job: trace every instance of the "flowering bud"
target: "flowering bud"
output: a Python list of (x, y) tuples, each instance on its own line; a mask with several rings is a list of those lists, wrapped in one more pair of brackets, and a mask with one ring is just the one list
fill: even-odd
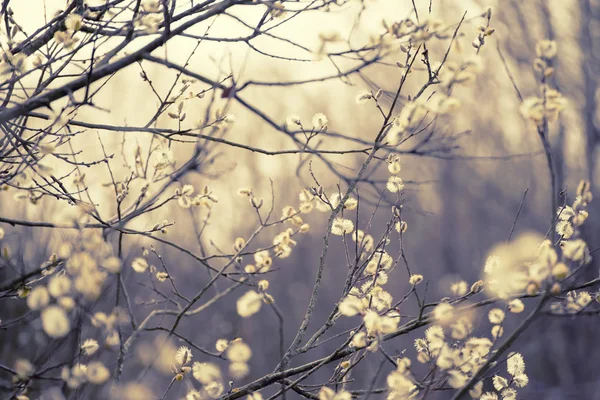
[(570, 271), (569, 267), (565, 264), (565, 263), (561, 262), (556, 264), (552, 270), (552, 274), (555, 279), (560, 280), (564, 279), (569, 273)]
[(527, 286), (526, 291), (526, 293), (531, 296), (532, 296), (537, 294), (539, 289), (538, 285), (535, 283), (531, 283)]
[(302, 224), (299, 229), (299, 230), (301, 233), (305, 233), (309, 231), (310, 227), (309, 224)]
[(471, 289), (470, 288), (471, 293), (479, 293), (482, 289), (484, 285), (484, 283), (482, 280), (478, 280), (472, 284)]
[(266, 293), (265, 292), (263, 300), (265, 303), (266, 304), (273, 304), (275, 301), (273, 297), (270, 294)]

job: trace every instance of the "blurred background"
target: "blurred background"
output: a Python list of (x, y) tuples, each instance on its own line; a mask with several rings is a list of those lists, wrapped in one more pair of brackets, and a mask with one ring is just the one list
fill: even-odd
[[(429, 283), (427, 298), (433, 301), (450, 294), (449, 285), (461, 279), (471, 283), (479, 279), (488, 252), (496, 243), (506, 241), (520, 209), (514, 232), (548, 231), (550, 210), (549, 177), (537, 132), (519, 113), (520, 100), (502, 61), (502, 55), (523, 98), (539, 94), (532, 65), (537, 40), (548, 38), (558, 41), (552, 83), (568, 100), (568, 106), (549, 132), (562, 201), (571, 202), (579, 179), (589, 179), (595, 192), (600, 172), (597, 161), (599, 145), (597, 80), (600, 72), (600, 3), (596, 1), (520, 0), (493, 1), (433, 0), (432, 16), (456, 25), (466, 10), (467, 16), (450, 61), (472, 57), (477, 16), (492, 5), (494, 34), (479, 52), (480, 71), (475, 81), (454, 91), (463, 108), (437, 128), (453, 149), (424, 155), (401, 155), (402, 176), (407, 182), (403, 216), (408, 223), (404, 247), (413, 272), (422, 274)], [(208, 184), (220, 198), (203, 238), (207, 248), (230, 248), (234, 238), (251, 234), (256, 222), (249, 205), (235, 194), (239, 187), (252, 187), (256, 196), (270, 199), (273, 180), (276, 212), (288, 204), (296, 206), (300, 190), (313, 184), (308, 164), (296, 155), (267, 156), (220, 145), (213, 150), (221, 154), (205, 172), (187, 176), (184, 181), (198, 188)], [(598, 320), (592, 317), (540, 317), (512, 349), (523, 354), (530, 383), (519, 392), (523, 399), (599, 399), (597, 334)], [(394, 91), (401, 75), (393, 62), (403, 56), (399, 53), (386, 59), (389, 65), (372, 65), (347, 78), (283, 87), (251, 86), (240, 96), (281, 124), (289, 114), (297, 114), (308, 125), (313, 114), (321, 112), (329, 118), (329, 130), (354, 138), (374, 139), (382, 120), (373, 104), (356, 105), (355, 98), (360, 89)], [(281, 60), (258, 53), (242, 43), (203, 42), (190, 60), (190, 69), (218, 79), (232, 72), (237, 81), (294, 81), (336, 74), (336, 69), (326, 60), (314, 60), (314, 54), (303, 53), (283, 42), (260, 37), (253, 45), (267, 53), (296, 57), (305, 61)], [(279, 359), (276, 315), (266, 307), (250, 319), (239, 318), (235, 311), (235, 294), (207, 310), (202, 318), (184, 321), (177, 333), (209, 349), (218, 338), (242, 337), (253, 349), (249, 381), (272, 371)], [(351, 2), (327, 12), (309, 13), (290, 20), (277, 31), (314, 51), (320, 46), (319, 34), (337, 32), (357, 47), (382, 30), (382, 19), (391, 22), (415, 15), (409, 1), (368, 0)], [(277, 271), (269, 276), (271, 293), (285, 316), (286, 346), (291, 341), (304, 315), (314, 280), (324, 232), (325, 214), (314, 213), (306, 218), (312, 233), (302, 237), (289, 258), (276, 261)], [(95, 101), (111, 111), (81, 110), (78, 119), (136, 126), (144, 124), (157, 107), (135, 65), (116, 75)], [(226, 138), (252, 146), (275, 150), (293, 147), (290, 138), (235, 101), (226, 110), (236, 118)], [(311, 333), (327, 318), (333, 304), (339, 300), (347, 267), (340, 239), (332, 243)], [(7, 239), (24, 260), (37, 265), (51, 254), (67, 233), (26, 228), (10, 228)], [(181, 290), (192, 296), (207, 280), (206, 272), (191, 259), (173, 249), (156, 247), (181, 283)], [(74, 211), (51, 200), (36, 208), (14, 201), (12, 192), (0, 193), (0, 211), (3, 215), (41, 220), (61, 220)], [(12, 329), (0, 334), (0, 358), (8, 365), (17, 357), (36, 352), (45, 339), (33, 329)], [(154, 217), (176, 221), (168, 238), (196, 252), (198, 248), (189, 212), (173, 205), (168, 214)], [(590, 249), (600, 246), (600, 206), (594, 200), (583, 232)], [(180, 37), (156, 53), (182, 64), (196, 42)], [(329, 193), (342, 181), (324, 163), (313, 157), (310, 168)], [(150, 309), (142, 305), (154, 296), (135, 283), (137, 277), (129, 271), (123, 275), (131, 288), (139, 319)], [(170, 87), (176, 72), (145, 62), (144, 67), (159, 91)], [(382, 360), (372, 356), (353, 374), (357, 387), (366, 387)], [(391, 354), (413, 356), (413, 341), (422, 331), (390, 341), (385, 348)], [(395, 270), (386, 288), (398, 299), (409, 290), (408, 279), (403, 268)], [(346, 175), (352, 177), (365, 156), (327, 156)], [(3, 300), (1, 317), (4, 321), (24, 314), (26, 307), (21, 300)], [(92, 158), (100, 153), (91, 130), (73, 144)], [(209, 31), (215, 37), (242, 31), (233, 19), (221, 19)], [(129, 261), (151, 242), (127, 237), (124, 251)], [(149, 135), (134, 132), (127, 137), (124, 154), (132, 154), (137, 144), (148, 145)], [(108, 196), (105, 171), (100, 171), (89, 189), (98, 198)], [(143, 383), (163, 389), (171, 375), (150, 371)], [(355, 144), (329, 135), (323, 139), (322, 149), (342, 149)], [(333, 347), (325, 345), (293, 361), (293, 365), (327, 355)], [(185, 104), (189, 121), (203, 119), (203, 102)], [(113, 153), (119, 151), (121, 136), (99, 132)], [(390, 218), (387, 210), (374, 218), (371, 230), (375, 236)], [(423, 76), (416, 72), (403, 93), (415, 93), (422, 84)], [(440, 61), (447, 45), (447, 40), (431, 46), (432, 61)], [(27, 2), (13, 4), (17, 18), (37, 6)], [(428, 14), (429, 0), (414, 0), (422, 17)], [(135, 378), (140, 367), (132, 360), (124, 375)], [(309, 380), (314, 385), (328, 378), (331, 367)], [(45, 3), (49, 11), (65, 6), (59, 0)], [(191, 153), (184, 145), (177, 147), (177, 159)], [(505, 331), (515, 327), (520, 317), (510, 316)], [(599, 267), (594, 260), (587, 278), (596, 276)], [(172, 119), (160, 118), (160, 127), (174, 126)], [(149, 219), (134, 222), (146, 228), (157, 221)], [(81, 394), (86, 398), (104, 398), (88, 390)], [(13, 271), (0, 271), (2, 281), (9, 280)], [(369, 204), (360, 211), (364, 221), (370, 214)], [(450, 398), (448, 393), (435, 393), (431, 398)], [(415, 310), (407, 306), (401, 314), (410, 316)], [(384, 373), (376, 387), (386, 386)], [(243, 18), (252, 18), (243, 8), (239, 12)], [(341, 60), (339, 65), (352, 66), (351, 60)], [(150, 333), (141, 342), (153, 343)], [(39, 25), (32, 12), (31, 26)], [(108, 203), (104, 212), (110, 215), (112, 206)], [(387, 178), (384, 169), (375, 177)], [(113, 286), (105, 289), (112, 299)]]

